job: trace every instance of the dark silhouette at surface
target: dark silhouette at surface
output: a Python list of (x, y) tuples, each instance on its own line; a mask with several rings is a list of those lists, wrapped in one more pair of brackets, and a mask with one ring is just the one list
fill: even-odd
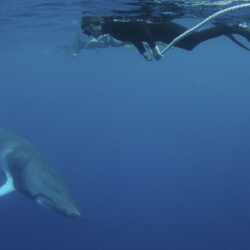
[[(144, 57), (147, 60), (152, 61), (152, 54), (156, 59), (160, 59), (161, 55), (155, 42), (159, 42), (169, 43), (178, 36), (186, 31), (187, 28), (172, 21), (161, 19), (151, 21), (140, 19), (121, 19), (98, 17), (83, 17), (81, 27), (84, 33), (90, 36), (90, 35), (96, 37), (102, 34), (108, 34), (118, 40), (132, 43)], [(250, 30), (247, 26), (241, 25), (231, 25), (219, 24), (209, 28), (195, 32), (191, 34), (176, 44), (175, 46), (187, 50), (191, 50), (201, 43), (210, 39), (225, 35), (231, 38), (233, 34), (238, 34), (244, 36), (250, 43)], [(145, 42), (149, 45), (148, 49), (143, 42)]]

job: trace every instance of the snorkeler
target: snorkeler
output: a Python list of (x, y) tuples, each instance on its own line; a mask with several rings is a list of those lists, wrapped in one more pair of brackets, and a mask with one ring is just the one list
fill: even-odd
[[(83, 33), (89, 36), (97, 37), (104, 34), (108, 34), (118, 40), (131, 43), (134, 45), (147, 61), (151, 61), (153, 57), (157, 60), (161, 59), (162, 55), (156, 43), (157, 42), (169, 43), (178, 36), (186, 31), (187, 28), (172, 21), (168, 20), (162, 20), (152, 21), (132, 18), (130, 19), (119, 19), (107, 17), (83, 17), (82, 20), (81, 26)], [(209, 39), (218, 37), (222, 35), (225, 35), (235, 42), (232, 38), (232, 34), (238, 34), (244, 36), (250, 43), (250, 30), (247, 26), (241, 25), (234, 25), (230, 26), (225, 24), (218, 24), (214, 26), (200, 31), (194, 32), (179, 42), (176, 43), (175, 46), (187, 50), (191, 50), (200, 43)], [(145, 47), (145, 41), (149, 45)]]

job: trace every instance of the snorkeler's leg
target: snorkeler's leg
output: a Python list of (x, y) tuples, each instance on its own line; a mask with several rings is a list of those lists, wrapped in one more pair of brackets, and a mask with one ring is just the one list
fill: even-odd
[(218, 37), (225, 34), (225, 32), (222, 27), (216, 26), (215, 27), (209, 28), (201, 31), (197, 31), (189, 35), (179, 42), (177, 42), (175, 46), (181, 48), (188, 50), (192, 50), (195, 47), (202, 42), (206, 41), (210, 39)]
[(233, 26), (234, 30), (235, 33), (233, 34), (238, 34), (244, 36), (250, 43), (250, 29), (246, 23), (241, 23), (241, 24)]
[(250, 40), (250, 29), (248, 29), (244, 28), (239, 25), (231, 25), (233, 26), (219, 24), (211, 28), (210, 28), (200, 31), (195, 32), (189, 35), (185, 38), (176, 44), (175, 46), (181, 48), (188, 50), (191, 50), (200, 43), (208, 40), (214, 38), (218, 37), (222, 35), (227, 35), (238, 34), (243, 36), (248, 39), (249, 42)]
[(244, 37), (250, 42), (250, 29), (247, 25), (247, 23), (242, 23), (234, 25), (230, 25), (232, 26), (226, 24), (221, 24), (216, 24), (216, 26), (218, 26), (222, 28), (225, 33), (223, 34), (228, 36), (236, 34), (240, 35)]

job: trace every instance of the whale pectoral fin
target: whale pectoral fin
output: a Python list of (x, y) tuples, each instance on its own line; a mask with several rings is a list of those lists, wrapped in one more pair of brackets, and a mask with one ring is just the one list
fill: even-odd
[(0, 189), (0, 196), (3, 196), (15, 190), (13, 183), (13, 180), (9, 173), (6, 172), (5, 175), (6, 173), (6, 183), (1, 186)]

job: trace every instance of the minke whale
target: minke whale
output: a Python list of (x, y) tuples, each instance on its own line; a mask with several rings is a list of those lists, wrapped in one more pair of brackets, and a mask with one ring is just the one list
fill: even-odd
[(43, 158), (37, 149), (27, 141), (6, 130), (0, 128), (0, 169), (2, 169), (6, 177), (6, 181), (0, 188), (0, 196), (5, 195), (15, 190), (19, 191), (26, 196), (42, 205), (51, 209), (63, 215), (81, 220), (81, 213), (79, 208), (74, 199), (62, 181)]

